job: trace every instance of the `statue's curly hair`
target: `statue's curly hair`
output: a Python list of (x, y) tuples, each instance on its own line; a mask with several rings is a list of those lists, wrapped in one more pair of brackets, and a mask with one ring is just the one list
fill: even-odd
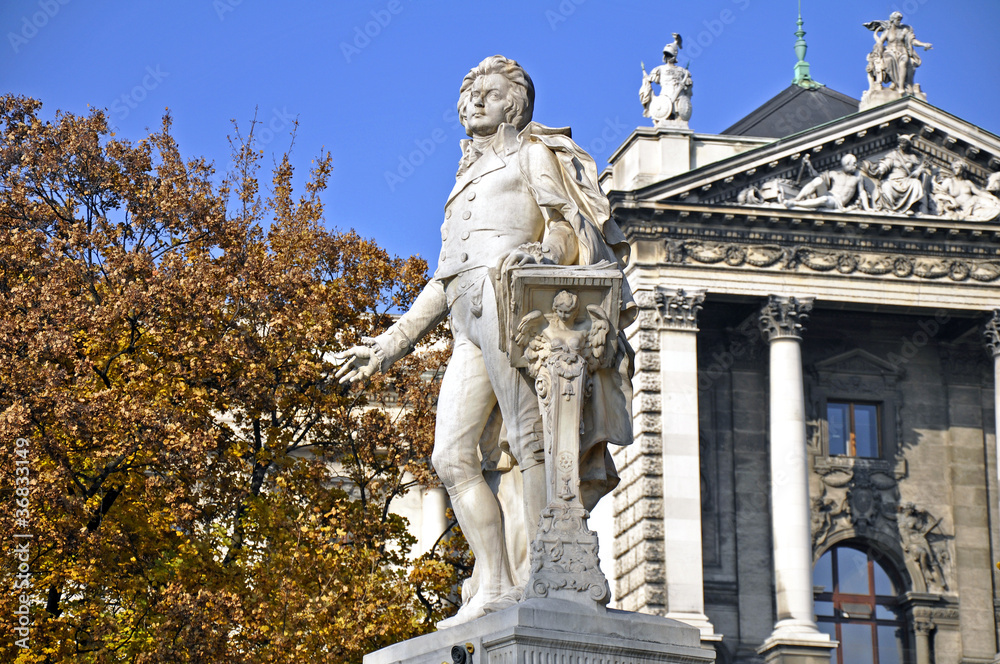
[(482, 76), (492, 74), (502, 74), (512, 85), (505, 110), (506, 121), (520, 131), (531, 121), (534, 101), (534, 87), (530, 76), (517, 62), (500, 55), (494, 55), (483, 60), (464, 77), (460, 89), (460, 96), (457, 104), (460, 121), (466, 127), (465, 109), (470, 99), (472, 87), (476, 79)]

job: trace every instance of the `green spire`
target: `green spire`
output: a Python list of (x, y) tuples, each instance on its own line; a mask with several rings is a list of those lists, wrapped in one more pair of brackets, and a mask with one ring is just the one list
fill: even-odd
[(797, 37), (795, 44), (795, 50), (798, 60), (794, 68), (794, 76), (792, 84), (809, 89), (814, 89), (823, 85), (811, 79), (809, 71), (809, 64), (805, 60), (807, 46), (804, 37), (803, 22), (801, 14), (801, 0), (799, 2), (799, 13), (797, 22), (798, 30), (794, 33)]

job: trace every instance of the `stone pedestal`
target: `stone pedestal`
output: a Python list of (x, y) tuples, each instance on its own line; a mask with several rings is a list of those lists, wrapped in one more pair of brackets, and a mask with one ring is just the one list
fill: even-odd
[[(715, 651), (701, 648), (699, 630), (679, 622), (656, 616), (612, 610), (581, 611), (581, 604), (546, 598), (528, 600), (503, 611), (487, 615), (474, 621), (402, 642), (365, 656), (363, 664), (438, 664), (456, 662), (471, 664), (512, 664), (554, 662), (570, 664), (710, 664), (715, 661)], [(452, 652), (457, 646), (456, 655), (465, 654), (465, 659), (453, 659)]]
[(862, 95), (859, 107), (860, 112), (870, 108), (892, 102), (907, 96), (913, 96), (923, 101), (927, 100), (926, 94), (921, 91), (919, 85), (913, 85), (914, 89), (912, 93), (906, 94), (890, 88), (882, 88), (865, 91)]

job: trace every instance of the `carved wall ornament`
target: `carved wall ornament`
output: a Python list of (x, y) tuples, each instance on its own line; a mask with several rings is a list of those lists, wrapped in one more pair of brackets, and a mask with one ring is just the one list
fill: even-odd
[(707, 264), (725, 264), (731, 267), (775, 268), (796, 271), (800, 268), (818, 272), (834, 272), (845, 275), (857, 274), (904, 279), (913, 278), (931, 280), (946, 279), (957, 282), (970, 280), (988, 284), (1000, 279), (1000, 260), (976, 260), (869, 253), (853, 251), (822, 250), (804, 246), (784, 247), (777, 245), (755, 245), (731, 243), (706, 242), (694, 240), (682, 241), (670, 240), (667, 254), (672, 264), (683, 264), (689, 262)]
[(833, 534), (845, 530), (852, 530), (854, 535), (865, 537), (879, 533), (895, 538), (897, 529), (896, 523), (899, 500), (898, 481), (902, 475), (888, 461), (832, 457), (816, 461), (815, 469), (821, 480), (821, 495), (813, 498), (812, 531), (814, 550), (818, 550)]
[(934, 518), (928, 511), (920, 509), (911, 502), (899, 506), (898, 525), (903, 551), (921, 575), (928, 592), (945, 592), (950, 589), (945, 569), (950, 562), (947, 542), (951, 538), (940, 531), (941, 518)]
[(814, 298), (799, 298), (788, 296), (770, 295), (766, 304), (761, 309), (759, 322), (761, 331), (768, 342), (781, 338), (788, 338), (801, 339), (800, 333), (804, 330), (804, 322), (812, 309)]

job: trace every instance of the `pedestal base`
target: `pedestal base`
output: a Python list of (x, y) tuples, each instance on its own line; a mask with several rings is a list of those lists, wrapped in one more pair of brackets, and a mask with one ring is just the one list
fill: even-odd
[(913, 96), (923, 101), (926, 101), (926, 94), (921, 91), (919, 85), (914, 85), (913, 92), (905, 94), (889, 88), (884, 88), (872, 90), (868, 90), (863, 93), (860, 101), (859, 110), (863, 111), (869, 108), (892, 102), (906, 96)]
[(713, 664), (716, 652), (701, 647), (699, 630), (680, 622), (652, 615), (613, 610), (585, 612), (576, 604), (559, 600), (538, 598), (525, 601), (498, 613), (490, 614), (471, 622), (405, 641), (364, 656), (364, 664), (439, 664), (452, 661), (452, 648), (471, 646), (472, 654), (466, 661), (475, 664), (512, 664), (524, 662), (557, 662), (599, 664)]
[(811, 639), (806, 637), (798, 638), (793, 636), (785, 637), (777, 637), (771, 636), (757, 651), (764, 659), (765, 664), (830, 664), (831, 655), (838, 645), (838, 641)]

